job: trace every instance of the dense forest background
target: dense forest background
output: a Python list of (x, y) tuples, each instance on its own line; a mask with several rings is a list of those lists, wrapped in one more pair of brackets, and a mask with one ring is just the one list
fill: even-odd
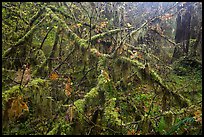
[(202, 3), (196, 2), (2, 2), (2, 9), (2, 130), (2, 134), (25, 135), (33, 134), (38, 135), (69, 135), (73, 134), (98, 135), (178, 135), (193, 135), (202, 134)]

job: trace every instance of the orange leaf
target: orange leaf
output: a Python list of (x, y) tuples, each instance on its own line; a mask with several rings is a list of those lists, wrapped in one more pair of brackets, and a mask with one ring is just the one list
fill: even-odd
[(51, 80), (55, 80), (58, 79), (59, 75), (54, 71), (55, 72), (51, 73), (50, 78)]
[(100, 52), (97, 51), (96, 54), (97, 57), (100, 57), (101, 56)]
[(202, 112), (200, 110), (196, 110), (198, 111), (194, 112), (194, 116), (195, 114), (194, 118), (196, 122), (200, 122), (202, 125)]
[(138, 58), (141, 58), (142, 60), (142, 54), (138, 54)]
[(134, 129), (130, 130), (127, 132), (127, 135), (135, 135), (136, 134)]

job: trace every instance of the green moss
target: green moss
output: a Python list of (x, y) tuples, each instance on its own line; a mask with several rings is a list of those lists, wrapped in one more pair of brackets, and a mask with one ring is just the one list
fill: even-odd
[(91, 37), (91, 41), (95, 41), (100, 38), (104, 38), (105, 37), (119, 32), (124, 29), (116, 29), (114, 30), (110, 30), (110, 31), (98, 34)]
[(99, 57), (98, 65), (98, 69), (99, 73), (100, 71), (105, 69), (106, 63), (106, 57), (102, 56)]
[(82, 39), (79, 37), (73, 32), (71, 30), (67, 25), (65, 21), (59, 18), (58, 17), (55, 13), (50, 10), (50, 8), (46, 8), (47, 10), (51, 15), (54, 20), (60, 23), (61, 23), (62, 27), (66, 30), (67, 34), (70, 39), (75, 41), (76, 45), (80, 46), (82, 48), (86, 49), (88, 46), (87, 41), (83, 39)]
[(108, 81), (104, 76), (103, 74), (100, 74), (98, 78), (98, 87), (103, 88), (104, 88), (104, 87)]
[(122, 119), (117, 118), (119, 117), (119, 115), (117, 111), (115, 111), (115, 104), (116, 98), (111, 98), (110, 100), (106, 102), (105, 107), (104, 113), (105, 119), (107, 123), (111, 123), (113, 127), (114, 126), (116, 125), (119, 126), (122, 124), (123, 124), (121, 120)]
[(2, 93), (2, 97), (4, 101), (9, 101), (7, 100), (11, 97), (15, 97), (19, 95), (20, 93), (20, 88), (19, 90), (20, 86), (18, 85), (12, 87), (8, 90), (7, 90)]
[(46, 77), (48, 75), (48, 71), (49, 67), (47, 65), (47, 60), (45, 61), (39, 66), (37, 68), (32, 74), (32, 76), (37, 76)]
[(94, 101), (94, 100), (98, 95), (98, 89), (99, 88), (96, 87), (92, 88), (90, 92), (87, 93), (84, 97), (86, 101), (87, 102)]
[(10, 48), (4, 52), (3, 57), (5, 57), (12, 53), (12, 52), (16, 52), (14, 50), (18, 47), (23, 45), (25, 42), (26, 41), (28, 40), (33, 33), (37, 30), (38, 26), (39, 25), (34, 25), (36, 26), (32, 27), (30, 31), (29, 31), (20, 39), (18, 41), (12, 48)]
[[(37, 78), (33, 80), (27, 85), (30, 86), (37, 86), (38, 84), (42, 84), (47, 83), (47, 80), (41, 79), (42, 78)], [(48, 86), (47, 84), (46, 86)]]
[(46, 61), (46, 58), (44, 52), (40, 49), (38, 50), (36, 50), (34, 54), (34, 58), (36, 58), (37, 65), (38, 64), (40, 64)]
[(74, 102), (74, 104), (76, 108), (78, 110), (78, 114), (77, 112), (79, 120), (82, 124), (83, 122), (83, 118), (85, 103), (85, 99), (78, 99), (78, 100)]
[(196, 40), (197, 39), (190, 39), (190, 46), (193, 46), (195, 44)]
[(150, 77), (151, 75), (152, 80), (158, 83), (161, 83), (162, 85), (162, 79), (161, 78), (155, 71), (151, 70), (150, 73)]
[(74, 104), (76, 106), (77, 110), (79, 110), (82, 114), (84, 112), (85, 100), (86, 99), (79, 99), (75, 101)]
[(80, 47), (85, 49), (88, 48), (88, 45), (86, 41), (87, 40), (81, 39), (78, 41), (78, 43), (80, 46)]
[(97, 49), (93, 48), (91, 48), (90, 51), (90, 53), (96, 55), (98, 51)]
[(56, 135), (58, 131), (58, 129), (60, 125), (60, 123), (57, 123), (53, 129), (49, 132), (48, 131), (47, 135)]
[(121, 61), (128, 62), (133, 65), (137, 67), (138, 69), (142, 69), (146, 66), (145, 65), (136, 60), (132, 60), (126, 57), (121, 57), (119, 58)]

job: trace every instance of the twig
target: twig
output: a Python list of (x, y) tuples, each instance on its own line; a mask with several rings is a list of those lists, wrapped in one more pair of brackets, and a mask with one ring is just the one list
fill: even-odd
[(80, 81), (79, 84), (80, 85), (83, 80), (90, 71), (96, 68), (96, 66), (93, 67), (86, 72)]
[(10, 77), (3, 74), (1, 75), (6, 77), (10, 80), (16, 83), (16, 84), (20, 84), (20, 83), (10, 78)]
[(21, 77), (20, 86), (21, 87), (23, 80), (23, 78), (26, 68), (27, 67), (23, 66), (23, 73)]
[(152, 30), (158, 34), (163, 38), (169, 42), (170, 43), (174, 45), (175, 46), (177, 44), (164, 35), (160, 33), (155, 29), (150, 29)]
[(61, 67), (61, 65), (65, 63), (70, 56), (75, 50), (75, 48), (73, 48), (67, 56), (58, 66), (53, 69), (53, 71), (55, 71)]
[(40, 47), (38, 48), (41, 49), (42, 49), (42, 47), (49, 33), (54, 27), (51, 27), (46, 34), (42, 42)]

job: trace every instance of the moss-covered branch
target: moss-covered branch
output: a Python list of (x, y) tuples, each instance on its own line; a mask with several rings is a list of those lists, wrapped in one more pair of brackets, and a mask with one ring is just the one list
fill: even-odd
[(134, 34), (135, 35), (137, 32), (148, 24), (148, 21), (147, 21), (140, 26), (142, 27), (140, 27), (135, 30), (133, 30), (130, 34), (130, 35), (132, 38)]
[(25, 42), (26, 41), (27, 41), (34, 32), (38, 29), (40, 24), (45, 20), (46, 16), (39, 22), (39, 23), (32, 27), (30, 31), (29, 31), (20, 39), (19, 39), (17, 43), (10, 48), (6, 50), (4, 54), (3, 53), (3, 58), (6, 57), (12, 53), (15, 52), (15, 51), (18, 47), (23, 45)]
[(176, 45), (176, 43), (174, 42), (166, 36), (160, 33), (155, 29), (151, 29), (159, 35), (170, 43), (174, 45), (175, 47)]
[[(169, 89), (168, 85), (165, 84), (160, 76), (153, 70), (147, 65), (145, 65), (140, 62), (136, 60), (132, 60), (129, 58), (125, 57), (121, 56), (123, 57), (118, 57), (118, 60), (122, 61), (132, 65), (136, 68), (139, 74), (139, 77), (146, 81), (150, 81), (152, 83), (156, 83), (162, 87), (164, 94), (172, 95), (178, 102), (180, 106), (185, 107), (183, 106), (188, 106), (188, 101), (186, 100), (180, 95), (176, 93), (175, 93)], [(92, 54), (93, 54), (97, 57), (101, 58), (101, 57), (110, 59), (114, 59), (109, 55), (107, 54), (103, 54), (101, 53), (96, 49), (93, 48), (90, 50)]]
[(70, 15), (69, 15), (62, 11), (52, 6), (49, 6), (49, 7), (53, 12), (57, 12), (61, 14), (66, 17), (66, 18), (74, 20), (73, 19)]
[(35, 21), (36, 20), (43, 14), (45, 10), (44, 7), (42, 8), (34, 15), (33, 16), (30, 20), (29, 22), (29, 26), (32, 26)]
[(74, 43), (81, 48), (85, 48), (85, 50), (88, 46), (88, 45), (87, 41), (81, 38), (74, 33), (68, 26), (65, 21), (59, 18), (50, 8), (46, 8), (47, 11), (50, 15), (52, 19), (53, 17), (53, 20), (57, 21), (65, 30), (65, 31), (70, 39), (76, 42)]
[[(87, 48), (88, 46), (88, 44), (89, 40), (86, 40), (81, 38), (74, 33), (68, 26), (65, 21), (59, 18), (51, 9), (47, 7), (46, 9), (49, 14), (50, 14), (53, 19), (54, 20), (55, 20), (62, 25), (63, 28), (65, 29), (68, 36), (71, 40), (75, 41), (76, 45), (80, 47), (81, 48)], [(118, 29), (110, 30), (110, 31), (95, 35), (91, 37), (91, 41), (95, 41), (100, 38), (104, 38), (104, 37), (112, 35), (124, 30), (129, 30), (134, 28), (124, 28), (122, 29)]]
[[(126, 28), (120, 29), (120, 28), (112, 30), (110, 30), (107, 32), (102, 33), (92, 36), (90, 41), (92, 42), (98, 40), (96, 39), (104, 38), (104, 37), (112, 35), (117, 33), (121, 31), (133, 29), (132, 27), (130, 28)], [(88, 39), (87, 41), (89, 41)]]
[(132, 60), (126, 57), (119, 57), (119, 59), (127, 62), (135, 66), (138, 70), (145, 79), (145, 81), (147, 77), (148, 79), (146, 80), (148, 80), (152, 83), (156, 83), (162, 87), (164, 94), (171, 95), (172, 95), (179, 104), (181, 107), (185, 107), (188, 106), (188, 102), (185, 98), (180, 95), (176, 93), (175, 93), (169, 89), (168, 85), (165, 84), (160, 76), (153, 70), (147, 66), (135, 60)]

